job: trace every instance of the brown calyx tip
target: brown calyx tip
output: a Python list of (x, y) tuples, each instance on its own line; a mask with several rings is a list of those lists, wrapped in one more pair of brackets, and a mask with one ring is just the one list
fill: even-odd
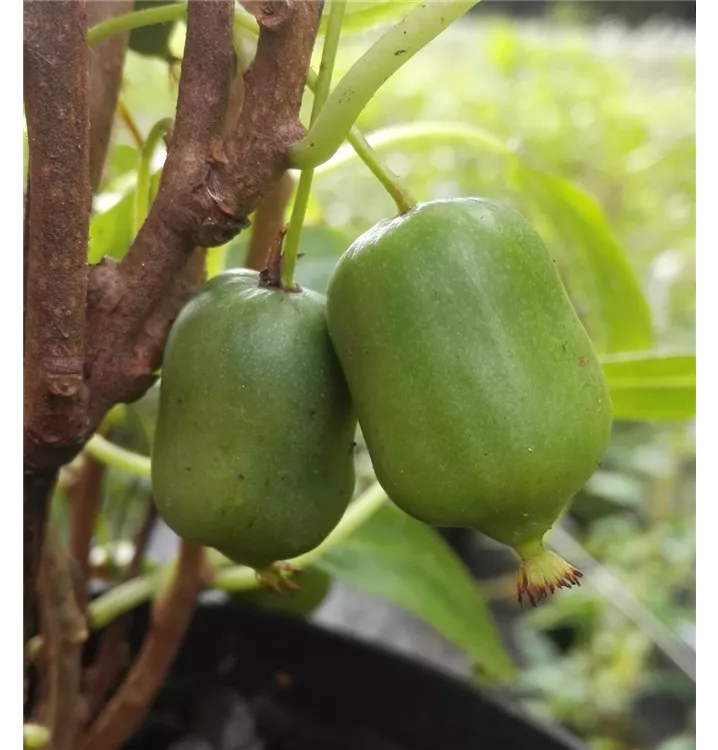
[(274, 563), (266, 568), (255, 570), (260, 587), (268, 588), (278, 592), (295, 592), (301, 588), (291, 577), (301, 572), (300, 569), (288, 563), (279, 561)]
[(559, 556), (547, 550), (543, 550), (540, 554), (522, 560), (517, 579), (517, 594), (518, 602), (522, 605), (524, 597), (528, 599), (532, 606), (536, 607), (558, 589), (580, 586), (580, 579), (584, 576), (579, 570)]

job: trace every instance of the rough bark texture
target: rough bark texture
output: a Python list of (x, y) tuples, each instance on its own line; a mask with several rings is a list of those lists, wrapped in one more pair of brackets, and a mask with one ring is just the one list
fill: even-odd
[(83, 465), (67, 490), (69, 510), (69, 553), (77, 567), (78, 573), (83, 583), (87, 580), (89, 568), (89, 553), (95, 525), (100, 510), (102, 498), (102, 487), (105, 471), (105, 465), (86, 455)]
[(289, 173), (285, 172), (282, 177), (267, 194), (255, 213), (252, 230), (252, 234), (245, 262), (245, 267), (261, 271), (266, 267), (269, 250), (274, 240), (284, 227), (284, 213), (293, 190), (293, 182)]
[(70, 569), (68, 556), (56, 527), (50, 523), (44, 550), (40, 581), (40, 602), (42, 613), (41, 617), (45, 630), (43, 634), (43, 649), (47, 649), (45, 656), (48, 666), (47, 675), (50, 684), (46, 686), (47, 704), (47, 715), (43, 717), (51, 733), (51, 740), (48, 750), (71, 750), (78, 728), (77, 708), (80, 688), (81, 648), (87, 636), (86, 624), (77, 605)]
[[(113, 36), (90, 48), (89, 69), (90, 163), (90, 179), (93, 192), (97, 190), (101, 181), (117, 106), (129, 34), (129, 32)], [(88, 27), (92, 27), (103, 20), (132, 11), (134, 4), (133, 0), (91, 0), (87, 6)]]
[(232, 3), (189, 1), (188, 30), (179, 93), (176, 122), (158, 194), (149, 215), (131, 248), (119, 264), (106, 261), (91, 270), (89, 298), (89, 334), (87, 368), (91, 392), (89, 424), (94, 425), (114, 402), (136, 400), (154, 380), (169, 326), (187, 297), (181, 289), (175, 289), (175, 303), (163, 302), (164, 312), (157, 312), (158, 300), (167, 300), (167, 281), (188, 273), (187, 294), (193, 289), (192, 273), (183, 270), (195, 248), (222, 244), (248, 225), (247, 217), (282, 175), (287, 148), (305, 133), (297, 117), (320, 13), (317, 3), (300, 0), (272, 1), (270, 15), (257, 14), (261, 26), (256, 59), (244, 76), (243, 106), (235, 129), (223, 138), (219, 135), (228, 97), (233, 58), (231, 32)]
[[(24, 93), (30, 153), (24, 238), (24, 469), (25, 611), (26, 635), (30, 626), (45, 518), (59, 468), (74, 458), (113, 404), (136, 400), (154, 382), (169, 328), (190, 293), (203, 281), (205, 249), (226, 242), (248, 225), (248, 217), (286, 172), (286, 150), (305, 134), (298, 117), (310, 57), (320, 18), (320, 3), (312, 0), (278, 0), (246, 4), (261, 25), (256, 59), (229, 93), (235, 66), (232, 45), (233, 0), (189, 0), (185, 51), (174, 128), (158, 193), (140, 232), (120, 262), (108, 260), (87, 268), (86, 253), (92, 186), (99, 184), (117, 98), (125, 40), (110, 39), (89, 56), (86, 40), (87, 14), (85, 0), (34, 0), (24, 4)], [(90, 731), (85, 746), (108, 750), (119, 745), (141, 721), (171, 661), (188, 624), (201, 583), (201, 551), (185, 544), (177, 579), (158, 605), (152, 630), (124, 685)], [(92, 2), (93, 20), (118, 12), (126, 3)], [(88, 529), (75, 529), (74, 547), (86, 549)], [(65, 660), (69, 682), (74, 686), (76, 677)], [(243, 105), (227, 112), (230, 98)], [(71, 653), (65, 646), (53, 658)]]
[(87, 389), (82, 379), (85, 359), (84, 335), (87, 276), (85, 259), (90, 205), (89, 163), (89, 123), (87, 103), (87, 76), (86, 15), (84, 2), (51, 1), (24, 4), (24, 94), (29, 144), (28, 195), (24, 241), (24, 612), (26, 635), (29, 631), (47, 508), (59, 467), (78, 452), (87, 429)]

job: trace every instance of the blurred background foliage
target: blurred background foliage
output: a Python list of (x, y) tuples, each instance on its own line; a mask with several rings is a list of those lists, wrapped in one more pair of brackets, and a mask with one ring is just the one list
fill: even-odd
[[(492, 197), (512, 204), (532, 220), (555, 256), (578, 311), (603, 352), (627, 349), (691, 349), (695, 343), (695, 29), (665, 20), (608, 20), (590, 3), (552, 3), (529, 19), (512, 18), (495, 5), (456, 24), (401, 69), (369, 104), (357, 124), (420, 200), (469, 195)], [(625, 400), (639, 418), (617, 421), (604, 463), (577, 498), (556, 539), (586, 571), (586, 586), (557, 596), (537, 611), (522, 610), (512, 602), (515, 561), (486, 540), (449, 533), (429, 539), (409, 522), (385, 513), (325, 560), (323, 569), (411, 609), (456, 643), (490, 673), (494, 623), (518, 668), (518, 679), (505, 689), (535, 713), (561, 723), (585, 738), (594, 750), (693, 748), (695, 616), (695, 434), (693, 418), (664, 419), (659, 407), (679, 399), (674, 418), (694, 409), (694, 375), (680, 364), (677, 381), (666, 368), (656, 372), (655, 391), (633, 392), (629, 377)], [(395, 211), (392, 202), (359, 160), (341, 155), (318, 171), (301, 245), (298, 281), (322, 291), (337, 258), (362, 231)], [(89, 259), (122, 255), (132, 239), (132, 204), (138, 150), (126, 126), (118, 119), (102, 190), (95, 200)], [(145, 136), (158, 119), (173, 115), (177, 89), (166, 60), (129, 53), (121, 97), (138, 130)], [(112, 468), (104, 481), (104, 513), (95, 539), (104, 577), (113, 575), (100, 548), (112, 540), (132, 540), (149, 498), (148, 482)], [(335, 80), (356, 60), (381, 30), (373, 24), (402, 14), (385, 3), (349, 3), (355, 14), (340, 48)], [(143, 454), (150, 453), (155, 388), (112, 433), (112, 439)], [(211, 269), (243, 265), (249, 234), (244, 232), (226, 247), (210, 251)], [(447, 616), (440, 592), (454, 578), (458, 603)], [(359, 490), (370, 482), (371, 467), (359, 444)], [(169, 45), (181, 58), (184, 26), (177, 23)], [(431, 554), (438, 575), (428, 583), (422, 553)], [(460, 595), (469, 580), (475, 596)], [(463, 560), (459, 572), (452, 548)]]

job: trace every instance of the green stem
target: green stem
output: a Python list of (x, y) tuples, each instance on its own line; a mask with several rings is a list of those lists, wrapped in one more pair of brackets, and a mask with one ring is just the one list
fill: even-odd
[[(89, 604), (87, 613), (89, 630), (95, 630), (102, 629), (119, 617), (135, 608), (151, 598), (155, 592), (159, 590), (165, 579), (160, 573), (153, 573), (145, 576), (134, 578), (118, 585), (106, 593), (98, 597)], [(174, 560), (171, 565), (175, 565)]]
[(426, 2), (410, 12), (398, 23), (391, 28), (370, 47), (350, 69), (334, 89), (320, 115), (305, 137), (288, 151), (288, 157), (290, 165), (302, 169), (316, 166), (329, 159), (337, 150), (346, 137), (361, 111), (384, 83), (403, 65), (451, 24), (476, 4), (477, 0), (445, 0), (441, 2)]
[[(141, 27), (177, 20), (185, 19), (187, 11), (187, 2), (179, 2), (172, 4), (135, 11), (102, 21), (94, 26), (88, 31), (87, 40), (89, 45), (94, 45), (113, 35)], [(245, 11), (237, 8), (234, 15), (234, 25), (247, 31), (256, 36), (260, 30), (254, 17)]]
[(290, 219), (283, 245), (281, 273), (281, 279), (282, 289), (291, 290), (295, 288), (294, 275), (298, 256), (299, 242), (310, 195), (313, 178), (313, 169), (302, 170), (299, 178), (295, 195)]
[[(348, 135), (347, 139), (351, 147), (350, 153), (360, 158), (387, 191), (395, 202), (400, 214), (407, 213), (417, 202), (403, 185), (397, 176), (386, 166), (361, 132), (356, 126), (352, 126)], [(317, 83), (317, 74), (310, 68), (307, 82), (309, 89), (315, 92)], [(323, 169), (326, 165), (332, 163), (334, 159), (317, 167), (316, 173)]]
[(134, 209), (134, 236), (136, 236), (148, 214), (150, 202), (151, 170), (151, 164), (154, 152), (162, 137), (171, 130), (173, 123), (172, 118), (164, 118), (157, 122), (150, 131), (140, 152), (137, 174), (137, 184), (135, 192)]
[[(160, 572), (137, 578), (117, 586), (91, 602), (88, 608), (88, 622), (91, 630), (97, 630), (153, 597), (160, 588), (162, 581), (166, 580), (166, 573)], [(287, 562), (292, 566), (299, 569), (306, 568), (335, 546), (345, 540), (376, 513), (386, 500), (386, 495), (378, 483), (374, 483), (357, 498), (349, 507), (340, 522), (321, 544), (313, 550)], [(210, 588), (230, 592), (249, 590), (260, 586), (255, 570), (244, 566), (233, 566), (219, 570), (210, 584)]]
[(387, 167), (383, 163), (376, 152), (363, 135), (356, 127), (352, 127), (347, 138), (357, 156), (361, 159), (394, 200), (400, 214), (408, 212), (417, 202), (402, 185), (398, 177)]
[(149, 479), (151, 475), (151, 462), (149, 458), (125, 449), (107, 440), (99, 434), (95, 434), (88, 442), (85, 447), (85, 451), (96, 460), (106, 465), (126, 472), (139, 477)]
[[(302, 170), (298, 183), (293, 208), (283, 246), (281, 278), (282, 287), (287, 290), (294, 289), (294, 273), (298, 255), (299, 241), (309, 199), (313, 177), (313, 166)], [(316, 79), (315, 93), (310, 122), (310, 129), (317, 119), (328, 97), (341, 31), (341, 26), (347, 0), (330, 0), (328, 21), (319, 73)]]

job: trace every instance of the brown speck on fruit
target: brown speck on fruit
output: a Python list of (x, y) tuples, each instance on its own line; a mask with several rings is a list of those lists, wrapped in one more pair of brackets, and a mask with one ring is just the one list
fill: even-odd
[(237, 479), (239, 480), (243, 480), (245, 479), (245, 475), (241, 473), (238, 473), (237, 475)]
[(186, 471), (191, 471), (191, 467), (187, 466), (185, 466), (184, 469)]
[(586, 366), (588, 363), (588, 357), (584, 355), (583, 355), (579, 358), (579, 362), (580, 366)]
[(406, 49), (401, 49), (394, 52), (395, 57), (396, 56), (399, 56), (406, 53)]

